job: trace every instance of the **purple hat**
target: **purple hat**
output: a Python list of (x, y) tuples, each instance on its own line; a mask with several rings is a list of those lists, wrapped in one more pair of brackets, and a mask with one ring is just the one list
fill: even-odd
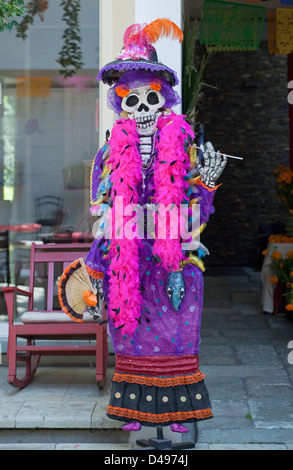
[(134, 71), (140, 71), (153, 72), (159, 77), (166, 79), (172, 86), (178, 85), (179, 81), (176, 72), (166, 66), (158, 61), (157, 53), (152, 44), (164, 36), (169, 36), (182, 42), (183, 38), (183, 34), (180, 28), (174, 23), (167, 19), (158, 19), (149, 24), (135, 24), (129, 27), (126, 31), (123, 38), (123, 47), (116, 60), (104, 66), (99, 72), (97, 79), (109, 85), (115, 84), (125, 72)]

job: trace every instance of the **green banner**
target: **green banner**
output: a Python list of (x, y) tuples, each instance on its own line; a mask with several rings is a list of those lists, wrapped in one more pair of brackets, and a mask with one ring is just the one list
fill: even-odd
[(217, 0), (205, 0), (202, 13), (200, 33), (200, 43), (206, 45), (207, 49), (217, 51), (253, 51), (258, 49), (262, 36), (266, 11), (266, 7), (233, 3)]

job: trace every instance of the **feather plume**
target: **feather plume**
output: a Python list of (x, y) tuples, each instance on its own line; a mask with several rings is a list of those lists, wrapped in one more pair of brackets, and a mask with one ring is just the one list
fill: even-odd
[(146, 24), (140, 24), (136, 23), (128, 27), (125, 32), (123, 38), (123, 44), (125, 49), (127, 49), (134, 44), (135, 44), (142, 48), (146, 46), (146, 40), (147, 40), (146, 36), (142, 34), (143, 29), (146, 27)]
[(183, 40), (183, 33), (179, 27), (173, 22), (168, 19), (162, 18), (154, 21), (144, 27), (141, 33), (143, 36), (146, 35), (148, 39), (149, 43), (153, 44), (163, 37), (170, 37), (175, 40), (177, 40), (181, 43)]
[(148, 24), (140, 24), (136, 23), (127, 28), (123, 37), (123, 44), (125, 49), (127, 49), (131, 46), (136, 45), (140, 48), (148, 47), (152, 44), (156, 42), (163, 37), (170, 37), (175, 40), (177, 40), (181, 43), (183, 40), (183, 33), (179, 27), (173, 22), (168, 19), (162, 18), (154, 21)]

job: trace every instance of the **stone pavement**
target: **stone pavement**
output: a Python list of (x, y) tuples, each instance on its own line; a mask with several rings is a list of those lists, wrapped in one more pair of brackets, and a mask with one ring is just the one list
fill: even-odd
[[(248, 268), (237, 268), (223, 269), (209, 268), (205, 275), (205, 296), (201, 335), (200, 358), (201, 371), (206, 374), (206, 381), (215, 418), (198, 423), (198, 439), (194, 450), (293, 450), (293, 365), (288, 363), (288, 344), (293, 338), (293, 325), (282, 315), (264, 315), (261, 310), (261, 286), (260, 273)], [(7, 385), (7, 364), (5, 356), (0, 367), (0, 450), (12, 449), (55, 450), (129, 450), (136, 447), (136, 438), (155, 437), (153, 429), (143, 428), (138, 434), (121, 431), (121, 423), (108, 419), (105, 415), (114, 363), (114, 357), (110, 355), (107, 384), (104, 390), (98, 390), (95, 383), (95, 372), (90, 358), (43, 358), (33, 382), (22, 391)], [(194, 426), (188, 425), (191, 432), (183, 437), (167, 430), (165, 436), (176, 442), (182, 438), (185, 442), (195, 435)]]

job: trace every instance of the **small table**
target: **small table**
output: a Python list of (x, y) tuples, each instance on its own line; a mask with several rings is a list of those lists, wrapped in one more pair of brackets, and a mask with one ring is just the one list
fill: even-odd
[(289, 243), (269, 243), (267, 253), (264, 259), (261, 271), (261, 277), (263, 286), (262, 293), (262, 301), (263, 311), (270, 313), (274, 313), (274, 295), (275, 285), (270, 282), (270, 278), (273, 274), (271, 267), (272, 260), (271, 257), (273, 252), (276, 251), (280, 252), (282, 254), (282, 258), (286, 258), (287, 252), (293, 249), (293, 244)]

